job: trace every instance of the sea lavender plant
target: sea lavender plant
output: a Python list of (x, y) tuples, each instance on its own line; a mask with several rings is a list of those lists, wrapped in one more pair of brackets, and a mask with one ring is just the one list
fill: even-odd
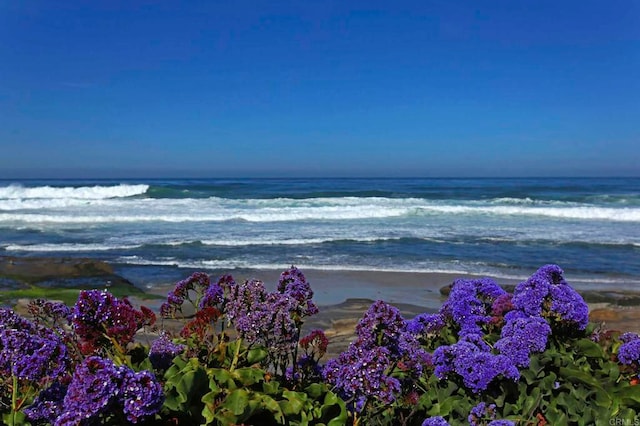
[(293, 265), (291, 268), (282, 272), (280, 276), (277, 289), (279, 293), (285, 294), (297, 301), (294, 312), (296, 316), (296, 321), (301, 321), (302, 318), (314, 315), (318, 313), (318, 308), (312, 300), (314, 294), (303, 273)]
[(551, 329), (548, 323), (542, 317), (530, 317), (524, 316), (511, 319), (503, 326), (500, 339), (496, 342), (495, 347), (498, 351), (508, 357), (516, 366), (525, 368), (529, 366), (530, 358), (530, 354), (538, 352), (543, 352), (546, 347), (548, 338), (551, 333)]
[(131, 423), (136, 423), (160, 411), (164, 402), (164, 397), (162, 385), (157, 381), (153, 373), (145, 370), (138, 372), (127, 370), (124, 375), (121, 387), (123, 412)]
[(492, 318), (490, 314), (492, 305), (496, 299), (506, 293), (503, 289), (492, 280), (487, 278), (471, 280), (459, 279), (453, 283), (449, 297), (440, 310), (440, 314), (444, 317), (453, 321), (459, 328), (458, 335), (474, 334), (482, 332), (482, 326), (490, 322)]
[[(187, 278), (176, 283), (173, 290), (168, 293), (167, 297), (167, 301), (162, 304), (160, 308), (160, 314), (162, 318), (174, 318), (178, 313), (182, 313), (182, 306), (187, 300), (196, 308), (208, 306), (217, 303), (217, 288), (220, 283), (214, 285), (207, 297), (206, 295), (211, 285), (210, 277), (205, 272), (195, 272)], [(203, 297), (208, 300), (202, 302)]]
[(433, 354), (434, 374), (440, 379), (448, 378), (452, 373), (461, 378), (464, 385), (474, 393), (478, 393), (485, 390), (494, 379), (501, 377), (513, 380), (519, 379), (520, 375), (519, 371), (507, 356), (490, 352), (490, 348), (482, 339), (481, 335), (467, 335), (453, 345), (441, 346), (435, 350)]
[(112, 416), (124, 415), (129, 422), (135, 423), (158, 412), (161, 408), (164, 400), (164, 396), (161, 383), (157, 382), (154, 375), (147, 371), (136, 372), (125, 366), (116, 366), (110, 359), (92, 356), (85, 359), (83, 363), (75, 370), (63, 401), (63, 409), (53, 424), (60, 425), (95, 424), (103, 421)]
[(619, 362), (626, 365), (632, 365), (636, 366), (636, 367), (640, 365), (640, 337), (635, 333), (623, 333), (620, 337), (620, 341), (624, 343), (618, 348), (617, 357)]
[[(406, 323), (397, 308), (381, 301), (376, 301), (370, 307), (356, 327), (357, 339), (343, 352), (336, 358), (328, 361), (324, 369), (325, 378), (349, 405), (352, 412), (365, 415), (368, 405), (390, 404), (398, 399), (402, 395), (413, 391), (415, 382), (423, 372), (423, 368), (431, 363), (430, 355), (421, 348), (415, 336), (406, 331)], [(402, 380), (393, 375), (403, 371)]]
[(480, 426), (487, 421), (495, 420), (496, 416), (496, 404), (486, 404), (485, 402), (481, 402), (474, 407), (473, 407), (468, 417), (468, 421), (470, 426)]
[(370, 348), (352, 344), (347, 351), (341, 353), (338, 358), (328, 361), (324, 370), (325, 379), (334, 386), (343, 399), (349, 403), (352, 410), (360, 413), (365, 407), (368, 399), (377, 400), (384, 404), (389, 404), (394, 402), (401, 389), (399, 380), (389, 375), (389, 369), (392, 364), (392, 358), (388, 348), (377, 346)]
[(440, 313), (431, 314), (427, 313), (419, 314), (411, 320), (407, 321), (406, 327), (407, 331), (415, 335), (427, 337), (428, 336), (437, 334), (441, 329), (445, 327), (445, 321), (443, 317)]
[(158, 370), (165, 370), (170, 367), (172, 360), (178, 355), (184, 351), (185, 346), (181, 344), (177, 344), (172, 341), (166, 333), (162, 333), (159, 338), (153, 341), (150, 348), (149, 355), (149, 359), (154, 368)]
[(424, 420), (422, 424), (422, 426), (449, 426), (449, 424), (443, 417), (439, 416), (434, 416), (436, 417), (430, 417)]
[(515, 309), (529, 316), (541, 316), (550, 318), (553, 326), (557, 325), (584, 331), (588, 323), (588, 306), (584, 300), (574, 289), (569, 286), (563, 277), (563, 270), (557, 265), (549, 264), (541, 267), (527, 280), (517, 285), (514, 291), (512, 302)]
[(80, 339), (80, 349), (87, 356), (103, 349), (115, 347), (121, 352), (126, 345), (132, 341), (134, 336), (138, 330), (146, 325), (151, 325), (155, 320), (155, 315), (148, 309), (141, 311), (136, 310), (127, 299), (120, 300), (107, 291), (93, 290), (81, 291), (73, 310), (72, 323), (75, 332)]
[(41, 322), (45, 324), (49, 324), (53, 327), (67, 326), (71, 324), (72, 312), (70, 308), (63, 303), (50, 301), (43, 299), (33, 299), (28, 306), (28, 312), (37, 322)]
[(55, 420), (63, 413), (64, 398), (67, 392), (67, 385), (61, 381), (55, 381), (47, 388), (41, 391), (31, 404), (23, 410), (27, 418), (32, 425), (40, 425), (53, 424)]
[(87, 357), (75, 370), (63, 401), (63, 412), (57, 420), (56, 424), (66, 419), (78, 421), (98, 420), (101, 416), (109, 414), (110, 410), (122, 398), (121, 391), (122, 380), (124, 375), (124, 367), (117, 367), (111, 360), (95, 356)]
[(61, 337), (51, 329), (31, 322), (19, 316), (9, 309), (0, 309), (0, 371), (9, 376), (13, 376), (20, 380), (26, 380), (32, 382), (48, 381), (55, 380), (65, 372), (68, 366), (67, 349)]

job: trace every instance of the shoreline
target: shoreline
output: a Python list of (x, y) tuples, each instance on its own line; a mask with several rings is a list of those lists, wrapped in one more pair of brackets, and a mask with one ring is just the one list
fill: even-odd
[[(335, 337), (349, 338), (352, 334), (356, 323), (374, 300), (382, 300), (399, 308), (405, 318), (410, 318), (420, 313), (437, 311), (446, 299), (446, 288), (457, 279), (485, 278), (481, 275), (435, 272), (404, 272), (307, 269), (301, 268), (314, 292), (314, 300), (320, 308), (320, 314), (309, 319), (307, 327), (324, 329)], [(120, 278), (129, 290), (132, 301), (158, 311), (163, 299), (176, 283), (140, 285), (120, 273), (127, 269), (98, 260), (83, 258), (39, 258), (0, 256), (0, 290), (11, 290), (16, 281), (38, 285), (41, 278), (45, 279), (49, 290), (68, 291), (70, 282), (77, 284), (86, 283), (89, 288), (109, 287), (114, 280)], [(586, 290), (573, 283), (570, 275), (565, 276), (568, 283), (582, 295), (589, 305), (591, 321), (604, 323), (606, 328), (628, 331), (640, 332), (640, 291), (608, 289), (598, 290)], [(263, 280), (268, 291), (274, 291), (282, 270), (266, 269), (205, 270), (214, 282), (221, 275), (229, 273), (239, 282), (251, 279)], [(490, 277), (508, 291), (522, 280)], [(187, 278), (194, 270), (173, 271), (181, 279)], [(12, 281), (8, 287), (1, 285), (8, 280)], [(144, 294), (152, 296), (146, 299)]]

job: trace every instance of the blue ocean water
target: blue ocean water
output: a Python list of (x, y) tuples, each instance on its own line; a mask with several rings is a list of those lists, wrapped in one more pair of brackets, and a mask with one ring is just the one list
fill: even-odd
[(108, 261), (148, 283), (165, 279), (168, 273), (183, 277), (186, 269), (228, 271), (250, 268), (284, 269), (292, 264), (304, 269), (401, 271), (471, 273), (516, 279), (527, 277), (544, 263), (557, 263), (568, 273), (595, 287), (633, 288), (640, 283), (640, 178), (546, 178), (542, 179), (159, 179), (137, 180), (46, 180), (0, 181), (0, 255), (93, 257)]

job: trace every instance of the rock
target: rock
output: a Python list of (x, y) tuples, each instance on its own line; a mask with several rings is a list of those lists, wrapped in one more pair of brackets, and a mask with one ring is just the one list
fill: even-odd
[(143, 292), (126, 279), (114, 273), (112, 267), (105, 262), (99, 260), (83, 258), (16, 257), (10, 256), (0, 256), (0, 290), (7, 291), (17, 291), (31, 287), (49, 290), (62, 289), (109, 289), (120, 294), (142, 294)]

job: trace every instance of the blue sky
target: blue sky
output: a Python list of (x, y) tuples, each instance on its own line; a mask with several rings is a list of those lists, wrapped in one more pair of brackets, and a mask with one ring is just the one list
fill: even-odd
[(0, 177), (271, 176), (540, 176), (603, 175), (640, 176), (640, 1), (512, 1), (242, 1), (33, 1), (0, 3)]

